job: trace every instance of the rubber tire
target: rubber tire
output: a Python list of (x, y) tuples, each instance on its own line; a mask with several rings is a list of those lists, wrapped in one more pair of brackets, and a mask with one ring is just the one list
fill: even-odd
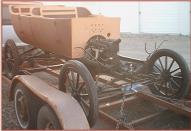
[[(187, 64), (184, 58), (180, 55), (174, 51), (167, 49), (160, 49), (156, 51), (151, 55), (151, 56), (148, 63), (149, 63), (148, 67), (148, 71), (152, 71), (151, 70), (153, 67), (154, 62), (159, 58), (162, 56), (169, 56), (174, 59), (176, 60), (176, 61), (179, 65), (182, 71), (184, 79), (183, 82), (183, 86), (180, 92), (177, 93), (176, 96), (172, 97), (173, 98), (184, 98), (188, 96), (189, 92), (189, 69)], [(163, 96), (165, 96), (159, 92), (154, 88), (151, 87), (150, 89), (152, 93)]]
[(81, 75), (81, 76), (84, 80), (85, 81), (88, 88), (88, 92), (90, 103), (90, 107), (89, 116), (88, 114), (87, 119), (89, 123), (90, 127), (92, 127), (95, 123), (97, 119), (98, 115), (98, 102), (97, 91), (95, 83), (90, 73), (85, 65), (79, 61), (75, 60), (72, 60), (68, 61), (62, 66), (59, 77), (59, 90), (66, 92), (66, 88), (64, 86), (64, 75), (65, 71), (69, 68), (71, 68), (75, 69), (76, 72)]
[[(25, 85), (19, 82), (20, 83), (17, 83), (14, 89), (14, 105), (16, 115), (17, 119), (18, 122), (22, 129), (36, 129), (36, 116), (38, 115), (35, 115), (35, 105), (32, 104), (33, 102), (30, 96), (31, 96), (29, 92), (26, 88)], [(20, 121), (19, 123), (19, 119), (17, 115), (17, 111), (15, 101), (16, 96), (15, 95), (16, 95), (16, 91), (18, 91), (18, 90), (22, 91), (25, 97), (27, 102), (26, 101), (27, 105), (27, 108), (30, 110), (28, 111), (29, 115), (28, 113), (29, 117), (28, 126), (25, 127), (21, 126)]]
[(41, 107), (38, 113), (37, 122), (37, 129), (40, 130), (44, 130), (46, 126), (47, 122), (51, 121), (53, 124), (56, 130), (61, 130), (61, 126), (57, 117), (54, 112), (48, 105), (45, 105)]
[(7, 48), (11, 48), (10, 49), (15, 60), (14, 66), (13, 69), (12, 76), (8, 75), (8, 72), (6, 68), (7, 68), (7, 64), (5, 61), (5, 73), (8, 78), (11, 79), (18, 74), (19, 74), (19, 66), (21, 62), (21, 58), (20, 60), (18, 49), (15, 43), (12, 39), (8, 39), (5, 44), (5, 60), (6, 58)]

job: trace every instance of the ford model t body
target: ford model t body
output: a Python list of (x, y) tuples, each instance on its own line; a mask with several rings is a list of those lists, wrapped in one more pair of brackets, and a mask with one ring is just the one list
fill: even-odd
[[(70, 59), (75, 58), (79, 58), (83, 56), (83, 52), (76, 51), (75, 47), (80, 47), (85, 48), (87, 41), (93, 36), (98, 34), (104, 36), (102, 37), (107, 37), (107, 33), (111, 33), (111, 38), (115, 39), (119, 38), (119, 22), (120, 24), (119, 18), (106, 17), (102, 16), (96, 16), (92, 15), (87, 9), (83, 8), (78, 8), (58, 6), (45, 6), (37, 7), (33, 6), (29, 7), (24, 6), (18, 7), (13, 6), (11, 10), (12, 16), (13, 25), (16, 32), (20, 39), (24, 42), (47, 51), (56, 52), (56, 54), (64, 56), (70, 58)], [(21, 9), (21, 12), (18, 10)]]
[[(87, 9), (80, 7), (51, 6), (33, 5), (18, 5), (16, 6), (10, 6), (10, 14), (11, 12), (12, 23), (17, 34), (22, 41), (33, 46), (34, 47), (21, 54), (19, 54), (13, 40), (7, 40), (5, 48), (6, 70), (8, 78), (13, 78), (13, 76), (21, 74), (26, 74), (28, 65), (34, 66), (34, 61), (31, 61), (38, 57), (55, 57), (59, 59), (64, 58), (67, 62), (64, 63), (60, 71), (59, 80), (59, 85), (58, 89), (64, 92), (70, 93), (80, 104), (88, 121), (90, 126), (94, 125), (98, 112), (98, 103), (97, 96), (102, 90), (96, 86), (96, 82), (100, 74), (106, 74), (129, 82), (120, 87), (121, 91), (130, 90), (137, 91), (132, 87), (132, 83), (139, 83), (145, 86), (149, 86), (152, 92), (163, 97), (174, 98), (182, 98), (188, 96), (189, 85), (188, 67), (183, 58), (175, 52), (167, 49), (157, 49), (150, 54), (146, 61), (142, 61), (130, 58), (125, 58), (117, 55), (119, 49), (120, 39), (120, 18), (92, 15)], [(24, 128), (34, 128), (34, 123), (27, 119), (32, 117), (30, 113), (26, 115), (26, 109), (29, 113), (27, 106), (30, 105), (21, 100), (22, 96), (27, 89), (18, 87), (18, 81), (23, 81), (24, 85), (27, 86), (30, 95), (35, 94), (41, 99), (37, 107), (39, 107), (33, 112), (37, 112), (39, 124), (37, 122), (37, 127), (41, 129), (48, 128), (73, 128), (67, 125), (67, 120), (59, 117), (60, 124), (50, 123), (45, 123), (43, 126), (43, 113), (48, 112), (42, 103), (47, 103), (55, 111), (57, 115), (62, 112), (61, 107), (57, 109), (51, 102), (57, 101), (57, 99), (50, 99), (50, 101), (45, 97), (53, 97), (44, 89), (35, 88), (29, 85), (37, 86), (34, 83), (39, 81), (30, 76), (16, 76), (13, 81), (11, 93), (12, 99), (15, 99), (16, 112), (20, 125)], [(43, 50), (44, 54), (36, 54), (31, 55), (30, 52), (38, 48)], [(88, 127), (86, 122), (81, 122), (83, 123), (81, 127), (77, 124), (74, 128), (86, 128)], [(20, 112), (19, 110), (22, 106), (24, 111)], [(58, 93), (60, 97), (65, 97)], [(80, 119), (84, 119), (83, 115)], [(31, 80), (33, 82), (26, 82)], [(36, 121), (37, 118), (33, 116)], [(27, 61), (29, 64), (26, 66)], [(40, 70), (35, 68), (36, 71)], [(113, 84), (115, 81), (111, 81)], [(73, 104), (71, 107), (77, 103)]]

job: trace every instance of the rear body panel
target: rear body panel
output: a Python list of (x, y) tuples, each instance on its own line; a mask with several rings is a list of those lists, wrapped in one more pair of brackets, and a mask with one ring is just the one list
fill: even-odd
[[(77, 13), (75, 16), (76, 11), (74, 7), (69, 10), (65, 10), (69, 7), (59, 6), (52, 6), (48, 7), (44, 6), (43, 7), (37, 6), (31, 6), (31, 5), (27, 7), (17, 6), (10, 7), (12, 23), (16, 32), (18, 36), (22, 41), (35, 47), (43, 49), (43, 50), (53, 52), (59, 55), (70, 58), (79, 58), (83, 56), (83, 51), (74, 49), (77, 47), (82, 47), (83, 49), (86, 45), (86, 43), (92, 36), (99, 35), (106, 37), (108, 33), (111, 34), (109, 38), (116, 39), (120, 37), (120, 18), (114, 17), (97, 16), (93, 15), (89, 15), (85, 17), (78, 17)], [(25, 9), (24, 12), (14, 12), (17, 8), (20, 10)], [(68, 11), (73, 11), (72, 14), (69, 14)], [(36, 13), (37, 9), (41, 10)], [(42, 11), (46, 10), (46, 12)]]

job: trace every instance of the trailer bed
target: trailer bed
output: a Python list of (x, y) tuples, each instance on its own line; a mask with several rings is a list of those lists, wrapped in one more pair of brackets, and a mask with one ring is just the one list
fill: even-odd
[[(119, 129), (185, 129), (189, 128), (189, 119), (191, 111), (191, 107), (189, 105), (190, 101), (183, 100), (175, 101), (163, 99), (158, 97), (154, 95), (149, 91), (148, 87), (144, 87), (143, 90), (136, 92), (126, 94), (125, 103), (125, 109), (124, 114), (125, 112), (126, 118), (125, 123), (121, 124)], [(122, 101), (122, 96), (123, 94), (121, 90), (120, 85), (126, 82), (128, 83), (130, 81), (119, 80), (115, 79), (110, 76), (103, 75), (99, 77), (98, 86), (103, 89), (99, 92), (98, 90), (99, 108), (99, 117), (96, 123), (92, 129), (116, 129), (117, 122), (120, 118), (120, 109)], [(45, 81), (53, 87), (58, 89), (58, 79), (60, 67), (63, 65), (64, 60), (58, 59), (54, 60), (50, 58), (49, 60), (35, 59), (33, 67), (24, 68), (23, 73), (36, 76), (40, 78)], [(107, 85), (103, 84), (107, 82)], [(114, 81), (111, 83), (110, 81)], [(27, 62), (26, 65), (27, 67)]]

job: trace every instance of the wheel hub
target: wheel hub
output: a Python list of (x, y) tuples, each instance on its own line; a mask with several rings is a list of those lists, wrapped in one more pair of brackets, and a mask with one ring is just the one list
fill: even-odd
[(161, 79), (165, 81), (169, 81), (171, 77), (171, 73), (167, 70), (166, 70), (162, 72), (161, 75)]
[(48, 122), (45, 127), (45, 131), (46, 130), (54, 129), (53, 123), (52, 122)]
[(26, 104), (24, 96), (21, 96), (18, 100), (20, 107), (20, 115), (21, 119), (26, 120), (27, 120), (27, 111)]

